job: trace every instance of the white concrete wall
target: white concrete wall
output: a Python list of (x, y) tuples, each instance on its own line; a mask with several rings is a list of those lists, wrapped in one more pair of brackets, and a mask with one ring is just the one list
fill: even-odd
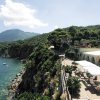
[(80, 60), (85, 60), (89, 61), (93, 63), (93, 58), (95, 63), (95, 64), (100, 66), (100, 56), (97, 56), (86, 54), (83, 52), (79, 52), (78, 56), (79, 54), (79, 57)]

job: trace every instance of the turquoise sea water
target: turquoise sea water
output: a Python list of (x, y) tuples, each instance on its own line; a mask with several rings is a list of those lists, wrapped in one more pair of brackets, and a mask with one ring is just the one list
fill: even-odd
[[(22, 65), (20, 61), (15, 59), (7, 58), (0, 58), (0, 100), (5, 100), (5, 95), (7, 95), (7, 87), (10, 83), (12, 79), (14, 79), (17, 73), (21, 71), (22, 67)], [(2, 63), (6, 63), (6, 65), (4, 64)]]

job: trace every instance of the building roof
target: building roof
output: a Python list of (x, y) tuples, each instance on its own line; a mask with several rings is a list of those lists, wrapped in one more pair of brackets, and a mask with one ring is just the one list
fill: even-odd
[(92, 55), (99, 56), (100, 56), (100, 50), (98, 51), (84, 52), (84, 54)]
[(76, 63), (77, 63), (83, 67), (86, 71), (93, 75), (100, 75), (100, 67), (90, 62), (83, 60), (81, 61), (76, 61)]

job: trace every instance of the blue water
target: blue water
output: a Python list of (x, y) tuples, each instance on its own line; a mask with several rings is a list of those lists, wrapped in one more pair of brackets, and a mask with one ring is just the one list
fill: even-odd
[[(5, 95), (7, 95), (7, 87), (10, 83), (12, 79), (14, 79), (17, 73), (21, 71), (22, 67), (22, 65), (20, 61), (15, 59), (7, 58), (0, 58), (0, 100), (5, 100)], [(3, 65), (3, 63), (6, 63), (8, 65)]]

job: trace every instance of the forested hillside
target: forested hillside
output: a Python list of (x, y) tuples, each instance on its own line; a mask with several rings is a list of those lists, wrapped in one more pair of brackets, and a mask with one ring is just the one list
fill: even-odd
[(23, 40), (31, 37), (34, 36), (38, 35), (38, 33), (30, 32), (25, 32), (21, 30), (17, 29), (9, 29), (11, 30), (7, 30), (0, 33), (0, 42), (10, 41), (11, 42), (12, 41)]
[[(27, 96), (27, 100), (34, 95), (36, 96), (39, 95), (39, 98), (47, 98), (42, 100), (49, 100), (53, 94), (55, 96), (56, 100), (59, 100), (60, 96), (60, 92), (58, 91), (59, 85), (60, 66), (59, 58), (58, 54), (62, 54), (65, 53), (67, 57), (71, 58), (72, 59), (77, 59), (75, 55), (77, 53), (77, 49), (81, 47), (90, 47), (88, 48), (95, 47), (100, 47), (100, 26), (98, 25), (95, 26), (81, 27), (74, 26), (66, 28), (61, 29), (57, 29), (49, 33), (44, 34), (22, 41), (18, 41), (10, 43), (1, 43), (0, 52), (1, 56), (3, 54), (8, 55), (13, 58), (26, 59), (26, 65), (25, 63), (26, 71), (22, 77), (22, 81), (18, 87), (18, 89), (16, 93), (17, 98), (19, 98), (19, 100), (22, 100), (22, 98), (26, 98), (25, 95), (32, 95), (30, 96), (31, 97)], [(54, 45), (54, 50), (52, 50), (48, 49), (50, 45)], [(37, 95), (35, 94), (33, 93), (37, 93)], [(43, 99), (38, 99), (41, 100)]]

